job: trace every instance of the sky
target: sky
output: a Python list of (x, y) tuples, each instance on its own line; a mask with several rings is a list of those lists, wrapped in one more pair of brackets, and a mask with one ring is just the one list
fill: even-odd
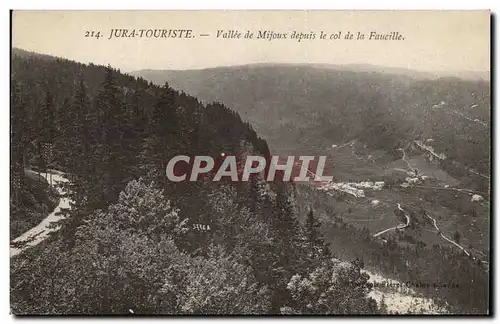
[[(435, 72), (456, 71), (473, 71), (482, 72), (490, 70), (490, 11), (311, 11), (297, 10), (293, 11), (14, 11), (12, 17), (12, 43), (14, 47), (45, 54), (53, 55), (85, 63), (108, 64), (127, 72), (143, 69), (198, 69), (212, 67), (271, 62), (278, 63), (368, 64)], [(190, 29), (194, 38), (108, 38), (112, 29), (154, 29)], [(239, 30), (244, 35), (248, 29), (256, 38), (259, 31), (271, 31), (288, 34), (287, 39), (230, 39), (217, 38), (217, 30)], [(372, 31), (381, 34), (398, 32), (405, 40), (366, 40)], [(294, 31), (306, 34), (315, 33), (317, 38), (299, 41), (290, 37)], [(87, 31), (101, 34), (101, 38), (85, 37)], [(343, 39), (348, 31), (354, 34), (354, 40)], [(330, 40), (330, 35), (340, 32), (342, 38)], [(355, 40), (358, 32), (366, 35), (365, 40)], [(326, 34), (326, 40), (319, 37), (321, 30)]]

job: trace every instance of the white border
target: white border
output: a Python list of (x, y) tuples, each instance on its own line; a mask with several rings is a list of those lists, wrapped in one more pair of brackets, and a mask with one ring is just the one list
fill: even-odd
[(300, 1), (294, 0), (284, 1), (280, 2), (276, 1), (273, 2), (264, 0), (244, 1), (219, 0), (211, 1), (197, 1), (193, 0), (177, 1), (154, 1), (150, 0), (132, 1), (128, 0), (107, 2), (96, 0), (91, 0), (82, 2), (76, 1), (71, 2), (48, 0), (42, 2), (34, 0), (26, 0), (22, 1), (5, 1), (12, 3), (9, 8), (16, 9), (118, 9), (237, 9), (335, 9), (339, 10), (364, 9), (377, 9), (396, 10), (405, 9), (410, 10), (435, 9), (439, 10), (444, 9), (488, 9), (493, 7), (495, 2), (486, 0), (464, 1), (434, 1), (430, 0), (412, 1), (403, 2), (395, 0), (389, 1), (365, 1), (355, 0), (339, 2), (315, 0)]
[[(272, 3), (268, 0), (236, 1), (232, 0), (200, 1), (185, 0), (179, 1), (158, 1), (142, 0), (138, 1), (122, 0), (106, 3), (102, 0), (70, 1), (37, 1), (33, 0), (20, 1), (8, 0), (2, 2), (2, 8), (0, 12), (1, 26), (0, 40), (2, 60), (0, 73), (2, 106), (0, 120), (4, 125), (1, 129), (0, 135), (3, 151), (1, 162), (0, 200), (3, 213), (1, 219), (5, 239), (2, 248), (2, 259), (6, 264), (9, 257), (7, 242), (9, 235), (8, 225), (9, 213), (9, 202), (8, 198), (9, 186), (9, 158), (7, 151), (9, 144), (9, 92), (10, 76), (9, 72), (10, 36), (9, 9), (144, 9), (343, 9), (347, 10), (352, 9), (416, 9), (420, 10), (427, 9), (490, 9), (498, 14), (500, 1), (484, 1), (480, 0), (468, 1), (447, 1), (425, 0), (407, 2), (397, 1), (343, 1), (339, 3), (312, 0), (300, 1), (291, 0)], [(11, 322), (15, 320), (9, 313), (9, 267), (5, 265), (0, 268), (1, 273), (0, 278), (2, 298), (0, 298), (0, 305), (1, 323)], [(69, 320), (82, 323), (85, 319), (79, 318), (50, 318), (43, 321), (49, 323), (54, 323)], [(497, 213), (491, 216), (496, 218), (494, 233), (498, 233), (499, 222), (497, 205)], [(329, 320), (336, 321), (355, 320), (352, 318), (329, 318)], [(182, 318), (182, 322), (194, 322), (200, 319)], [(498, 138), (495, 137), (495, 153), (499, 152)], [(494, 308), (498, 313), (499, 309), (498, 296), (495, 300)], [(495, 113), (495, 125), (499, 124), (499, 114)], [(93, 318), (93, 320), (101, 322), (110, 318)], [(500, 194), (497, 188), (494, 198), (496, 202)], [(497, 27), (495, 29), (495, 44), (498, 40)], [(36, 319), (24, 319), (25, 323), (34, 322)], [(498, 271), (495, 271), (495, 283), (498, 283)], [(267, 321), (275, 321), (280, 319), (268, 317)], [(498, 92), (498, 81), (494, 88), (496, 95)], [(304, 322), (310, 319), (294, 319), (299, 322)], [(408, 319), (400, 318), (396, 322), (406, 321)], [(475, 321), (479, 319), (470, 318), (466, 321)], [(498, 179), (498, 173), (494, 178), (495, 184)], [(149, 319), (140, 319), (139, 322), (145, 322)], [(498, 154), (494, 154), (498, 165)], [(222, 319), (206, 319), (213, 321), (218, 321)], [(264, 319), (244, 319), (252, 321)], [(495, 255), (495, 262), (498, 257), (498, 251)], [(232, 322), (235, 318), (226, 318)], [(436, 319), (425, 318), (434, 322)], [(181, 320), (169, 318), (164, 320)]]

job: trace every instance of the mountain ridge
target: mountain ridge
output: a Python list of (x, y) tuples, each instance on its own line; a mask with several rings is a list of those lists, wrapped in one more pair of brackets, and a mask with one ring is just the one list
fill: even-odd
[(261, 63), (253, 63), (222, 66), (217, 66), (204, 68), (186, 69), (158, 69), (148, 68), (126, 72), (128, 74), (138, 76), (144, 73), (150, 73), (169, 72), (174, 73), (183, 72), (206, 71), (241, 69), (282, 67), (308, 67), (320, 69), (327, 69), (339, 71), (345, 71), (365, 73), (382, 73), (390, 75), (406, 76), (417, 79), (423, 79), (456, 78), (467, 80), (482, 81), (490, 82), (490, 71), (456, 70), (458, 71), (428, 71), (399, 67), (393, 67), (378, 65), (354, 63), (343, 64), (321, 63), (291, 63), (271, 62), (267, 63), (263, 62)]

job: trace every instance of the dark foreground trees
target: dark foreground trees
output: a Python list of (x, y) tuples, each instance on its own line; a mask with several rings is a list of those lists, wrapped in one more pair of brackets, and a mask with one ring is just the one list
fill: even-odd
[[(349, 286), (343, 290), (344, 280), (335, 283), (325, 279), (312, 283), (324, 290), (335, 289), (337, 301), (326, 308), (317, 306), (317, 312), (336, 314), (361, 311), (353, 306), (356, 299), (364, 313), (376, 312), (372, 300), (366, 296), (370, 288), (360, 277), (359, 269), (347, 262), (341, 268), (333, 266), (318, 231), (316, 221), (304, 226), (299, 219), (292, 186), (281, 183), (266, 183), (258, 179), (243, 183), (184, 182), (175, 184), (165, 181), (165, 161), (176, 155), (244, 156), (249, 154), (270, 155), (268, 146), (238, 114), (219, 103), (203, 105), (197, 99), (172, 89), (168, 84), (158, 87), (101, 66), (87, 66), (60, 59), (49, 59), (32, 54), (28, 59), (14, 55), (13, 66), (17, 87), (13, 93), (13, 174), (34, 166), (30, 161), (41, 160), (64, 172), (70, 181), (66, 188), (73, 204), (59, 231), (46, 241), (13, 258), (11, 265), (11, 307), (14, 314), (276, 314), (292, 309), (296, 313), (308, 313), (289, 285), (293, 278), (307, 278), (312, 273), (321, 273), (324, 278), (351, 277), (362, 287), (353, 296)], [(43, 151), (27, 149), (29, 143), (42, 143), (48, 141), (54, 145), (53, 158), (49, 159)], [(39, 116), (42, 108), (50, 113), (48, 118)], [(352, 306), (345, 307), (343, 301)]]
[[(11, 285), (12, 310), (14, 314), (133, 314), (266, 314), (272, 310), (273, 288), (288, 291), (290, 298), (278, 307), (281, 313), (322, 314), (357, 314), (377, 312), (376, 303), (366, 296), (371, 289), (367, 274), (361, 274), (359, 266), (334, 259), (326, 259), (310, 273), (304, 273), (304, 269), (298, 268), (275, 283), (262, 281), (256, 272), (255, 265), (248, 258), (253, 248), (242, 241), (238, 248), (231, 249), (223, 245), (211, 243), (206, 254), (196, 256), (179, 248), (192, 230), (158, 188), (141, 180), (130, 182), (120, 196), (116, 204), (111, 205), (106, 211), (94, 211), (74, 232), (75, 243), (69, 246), (62, 237), (64, 233), (12, 260)], [(274, 248), (265, 250), (266, 245), (262, 245), (261, 250), (272, 256)], [(286, 264), (282, 264), (283, 269), (290, 270)]]

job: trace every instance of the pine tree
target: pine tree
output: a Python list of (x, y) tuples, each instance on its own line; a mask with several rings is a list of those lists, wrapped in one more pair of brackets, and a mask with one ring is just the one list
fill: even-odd
[(167, 82), (161, 89), (161, 94), (154, 106), (149, 119), (147, 131), (148, 135), (142, 145), (142, 149), (140, 154), (141, 168), (144, 174), (148, 174), (151, 180), (158, 182), (162, 181), (165, 177), (165, 172), (166, 162), (172, 157), (178, 154), (181, 140), (177, 131), (178, 127), (178, 117), (175, 107), (177, 95), (174, 90), (169, 87)]
[(271, 311), (278, 313), (280, 308), (288, 304), (290, 300), (290, 295), (286, 289), (286, 285), (291, 276), (301, 271), (300, 248), (301, 244), (299, 224), (289, 197), (285, 187), (278, 188), (270, 226), (273, 238), (273, 255), (269, 257), (272, 263), (271, 273), (272, 283), (270, 286), (273, 292)]
[(80, 79), (77, 85), (73, 102), (71, 108), (73, 120), (72, 121), (70, 142), (72, 146), (68, 150), (72, 152), (72, 171), (74, 175), (71, 184), (71, 188), (70, 192), (73, 193), (73, 200), (76, 204), (75, 208), (79, 208), (97, 201), (92, 189), (92, 184), (95, 179), (94, 172), (96, 164), (93, 157), (92, 146), (92, 128), (96, 124), (92, 124), (90, 104), (87, 92), (87, 88), (82, 78)]
[(307, 239), (309, 254), (312, 259), (318, 259), (330, 256), (330, 251), (327, 245), (325, 244), (321, 230), (321, 224), (317, 218), (315, 217), (313, 209), (309, 209), (304, 227), (306, 239)]
[(127, 109), (124, 115), (125, 120), (124, 121), (125, 126), (124, 129), (123, 141), (126, 149), (129, 154), (123, 170), (124, 178), (134, 178), (134, 175), (139, 174), (140, 156), (139, 152), (141, 151), (141, 147), (145, 137), (145, 130), (147, 126), (147, 121), (142, 101), (144, 94), (144, 92), (137, 86), (132, 95), (127, 98)]
[(100, 186), (101, 196), (101, 202), (106, 205), (117, 198), (118, 193), (124, 185), (122, 182), (122, 167), (126, 156), (122, 141), (124, 132), (123, 117), (123, 106), (122, 95), (118, 86), (113, 76), (113, 71), (109, 66), (106, 71), (105, 79), (100, 89), (95, 102), (95, 107), (97, 110), (98, 129), (99, 139), (96, 145), (96, 152), (97, 157), (102, 163), (98, 175), (101, 180)]
[(20, 193), (23, 187), (24, 179), (24, 161), (25, 147), (27, 143), (28, 125), (26, 105), (21, 95), (21, 90), (18, 83), (14, 80), (12, 81), (11, 98), (11, 161), (10, 165), (11, 169), (11, 182), (13, 185), (14, 200), (17, 201), (20, 197)]
[(42, 125), (40, 134), (41, 142), (44, 143), (53, 143), (54, 139), (56, 135), (56, 130), (55, 117), (56, 113), (55, 102), (52, 94), (49, 89), (46, 90), (45, 103), (42, 108), (41, 119), (41, 125)]

